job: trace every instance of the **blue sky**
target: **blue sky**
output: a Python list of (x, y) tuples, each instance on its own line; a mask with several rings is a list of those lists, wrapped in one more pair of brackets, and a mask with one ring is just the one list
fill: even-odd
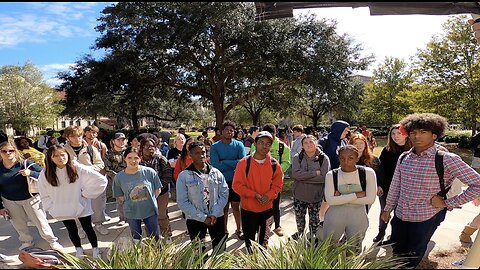
[(0, 7), (0, 66), (7, 65), (22, 65), (29, 61), (36, 65), (44, 74), (44, 79), (52, 86), (59, 81), (53, 78), (58, 71), (67, 70), (69, 66), (86, 54), (101, 55), (100, 51), (90, 49), (94, 43), (99, 34), (94, 28), (98, 24), (96, 20), (100, 17), (101, 12), (105, 7), (110, 6), (112, 2), (89, 2), (77, 3), (71, 2), (59, 3), (35, 2), (15, 3), (1, 2)]
[[(45, 81), (54, 87), (60, 83), (55, 77), (57, 72), (66, 70), (79, 59), (86, 54), (92, 54), (96, 57), (100, 56), (103, 52), (90, 49), (99, 35), (95, 28), (98, 24), (97, 20), (104, 8), (115, 2), (25, 2), (16, 3), (0, 2), (0, 66), (7, 65), (22, 65), (29, 61), (34, 64), (43, 72)], [(363, 44), (365, 54), (375, 54), (377, 60), (364, 75), (371, 75), (371, 71), (387, 56), (400, 58), (407, 60), (420, 48), (424, 48), (433, 35), (441, 33), (441, 26), (448, 16), (409, 15), (395, 16), (370, 16), (368, 8), (318, 8), (293, 10), (295, 16), (301, 13), (314, 13), (318, 16), (336, 20), (338, 24), (337, 28), (340, 33), (349, 33), (358, 42)]]

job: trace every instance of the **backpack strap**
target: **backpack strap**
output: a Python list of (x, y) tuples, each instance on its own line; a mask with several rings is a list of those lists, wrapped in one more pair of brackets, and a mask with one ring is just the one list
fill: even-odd
[(279, 152), (278, 150), (279, 157), (279, 161), (281, 165), (282, 162), (282, 157), (284, 152), (284, 148), (285, 146), (283, 142), (281, 141), (279, 141)]
[(94, 165), (93, 158), (93, 149), (92, 145), (87, 145), (87, 152), (90, 157), (91, 164)]
[(406, 151), (402, 153), (399, 158), (400, 162), (398, 163), (401, 164), (402, 163), (407, 154), (407, 151)]
[(338, 191), (338, 174), (339, 168), (337, 168), (332, 170), (333, 177), (334, 191)]
[(444, 166), (443, 161), (445, 153), (445, 151), (437, 150), (435, 156), (435, 167), (439, 180), (440, 187), (441, 191), (437, 194), (442, 197), (444, 198), (442, 199), (447, 199), (446, 193), (447, 194), (451, 187), (450, 186), (447, 190), (445, 187), (444, 176)]
[(273, 174), (272, 175), (272, 179), (274, 174), (275, 174), (277, 166), (277, 160), (274, 158), (271, 159), (272, 170)]
[[(246, 177), (248, 177), (249, 169), (250, 169), (251, 159), (251, 155), (248, 155), (246, 161)], [(272, 169), (273, 173), (272, 178), (276, 171), (277, 165), (277, 163), (278, 163), (276, 159), (272, 157), (271, 160)]]
[(324, 159), (324, 155), (325, 155), (323, 152), (319, 154), (318, 159), (318, 160), (320, 167), (321, 168), (323, 164)]
[[(359, 178), (362, 189), (362, 191), (365, 191), (366, 193), (366, 174), (365, 167), (363, 166), (357, 166), (358, 174), (359, 174)], [(366, 213), (368, 214), (369, 210), (369, 205), (367, 204), (365, 204)]]
[(365, 167), (363, 166), (357, 166), (357, 168), (359, 176), (360, 183), (363, 191), (366, 191), (366, 174)]

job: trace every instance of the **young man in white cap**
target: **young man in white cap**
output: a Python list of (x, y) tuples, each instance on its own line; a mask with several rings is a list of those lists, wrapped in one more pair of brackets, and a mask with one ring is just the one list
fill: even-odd
[(268, 243), (268, 233), (273, 222), (273, 200), (277, 197), (283, 186), (283, 172), (279, 162), (270, 156), (270, 150), (274, 140), (272, 135), (266, 131), (262, 131), (255, 137), (255, 152), (251, 155), (244, 157), (238, 162), (233, 179), (232, 189), (240, 196), (242, 226), (244, 233), (247, 250), (251, 252), (251, 240), (255, 241), (255, 234), (259, 234), (259, 241), (262, 246), (267, 247)]

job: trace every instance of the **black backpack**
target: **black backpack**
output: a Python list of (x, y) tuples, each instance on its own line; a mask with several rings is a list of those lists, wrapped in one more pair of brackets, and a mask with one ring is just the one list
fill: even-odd
[[(251, 155), (249, 155), (247, 156), (246, 165), (246, 177), (248, 177), (248, 175), (250, 167), (251, 159)], [(277, 161), (276, 159), (272, 157), (271, 159), (273, 175), (275, 174), (277, 166)]]
[[(365, 167), (363, 166), (357, 166), (358, 174), (359, 174), (359, 178), (362, 190), (362, 191), (366, 191), (366, 174)], [(337, 168), (332, 170), (333, 176), (334, 191), (338, 191), (338, 173), (340, 169), (341, 168)], [(368, 205), (365, 205), (366, 212), (368, 215), (369, 209)]]
[[(435, 154), (435, 167), (439, 180), (440, 189), (442, 189), (437, 194), (442, 197), (442, 198), (447, 199), (447, 194), (451, 187), (445, 188), (444, 177), (444, 167), (443, 160), (445, 153), (445, 151), (437, 150)], [(401, 164), (406, 156), (408, 152), (404, 152), (399, 158), (399, 164)]]

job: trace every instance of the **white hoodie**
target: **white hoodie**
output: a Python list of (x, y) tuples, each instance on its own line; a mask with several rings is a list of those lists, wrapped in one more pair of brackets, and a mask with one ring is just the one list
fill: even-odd
[(38, 181), (38, 187), (40, 196), (44, 211), (48, 211), (52, 217), (60, 221), (78, 218), (88, 216), (93, 214), (91, 203), (91, 199), (97, 198), (106, 188), (108, 181), (106, 177), (89, 167), (74, 161), (73, 164), (77, 170), (78, 178), (74, 183), (69, 183), (66, 167), (62, 169), (56, 168), (56, 173), (58, 180), (58, 186), (53, 186), (47, 182), (45, 175), (45, 168), (40, 174)]

